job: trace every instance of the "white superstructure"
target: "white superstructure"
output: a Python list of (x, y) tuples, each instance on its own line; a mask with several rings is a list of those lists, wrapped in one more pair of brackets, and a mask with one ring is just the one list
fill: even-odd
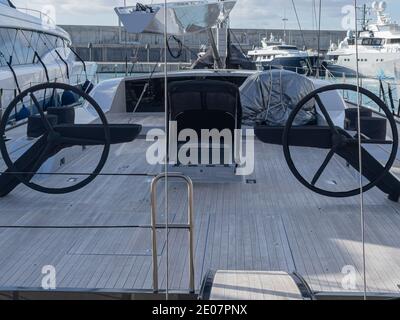
[(248, 52), (248, 56), (255, 62), (260, 70), (267, 69), (272, 66), (275, 67), (281, 67), (288, 70), (294, 71), (298, 71), (311, 68), (319, 54), (317, 54), (312, 52), (304, 51), (293, 45), (288, 45), (282, 40), (277, 40), (272, 33), (269, 39), (265, 38), (261, 39), (262, 47)]
[[(377, 15), (376, 23), (364, 25), (358, 37), (359, 61), (360, 74), (367, 77), (390, 78), (395, 77), (396, 69), (400, 67), (400, 26), (392, 20), (385, 12), (387, 6), (385, 2), (372, 2), (372, 9)], [(331, 63), (328, 67), (334, 72), (349, 74), (354, 74), (356, 69), (356, 34), (351, 30), (347, 32), (347, 37), (337, 46), (333, 44), (328, 54), (328, 57)]]
[(94, 63), (82, 63), (70, 49), (71, 41), (70, 37), (66, 31), (56, 26), (50, 17), (40, 12), (24, 9), (20, 10), (14, 7), (9, 0), (0, 0), (0, 107), (5, 108), (12, 99), (21, 91), (33, 85), (49, 81), (57, 81), (77, 85), (85, 82), (87, 77), (91, 78), (96, 72), (98, 66)]

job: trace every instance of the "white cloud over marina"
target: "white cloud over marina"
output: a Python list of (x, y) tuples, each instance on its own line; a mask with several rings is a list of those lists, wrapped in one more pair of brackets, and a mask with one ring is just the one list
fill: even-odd
[[(115, 6), (123, 6), (124, 0), (94, 0), (90, 1), (72, 0), (13, 0), (16, 6), (40, 10), (42, 7), (50, 4), (55, 6), (57, 13), (57, 24), (64, 24), (116, 25), (118, 21), (113, 9)], [(259, 28), (278, 29), (283, 27), (283, 22), (282, 20), (285, 14), (288, 20), (287, 27), (291, 29), (298, 29), (298, 27), (291, 0), (239, 0), (231, 15), (231, 26), (238, 28)], [(322, 13), (323, 17), (321, 25), (322, 29), (340, 29), (342, 16), (341, 9), (344, 6), (353, 4), (354, 0), (322, 0)], [(301, 23), (303, 29), (311, 29), (316, 27), (316, 14), (313, 4), (315, 1), (318, 5), (319, 0), (294, 0), (296, 5)], [(400, 21), (400, 2), (397, 0), (388, 0), (388, 11), (394, 20)], [(140, 2), (149, 4), (159, 2), (155, 1), (144, 0)], [(128, 0), (126, 4), (131, 5), (137, 2)], [(358, 1), (361, 6), (364, 2)], [(369, 4), (373, 1), (365, 1)]]

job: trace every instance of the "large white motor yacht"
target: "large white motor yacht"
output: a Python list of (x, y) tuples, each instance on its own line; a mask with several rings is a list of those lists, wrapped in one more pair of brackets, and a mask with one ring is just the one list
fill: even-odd
[(248, 52), (248, 56), (257, 64), (258, 69), (263, 70), (271, 68), (277, 68), (277, 67), (292, 71), (296, 71), (300, 73), (305, 73), (309, 72), (315, 64), (318, 54), (313, 52), (304, 51), (299, 49), (293, 45), (288, 45), (282, 40), (277, 40), (272, 33), (269, 39), (265, 38), (261, 39), (262, 47)]
[[(396, 23), (385, 13), (387, 6), (385, 2), (372, 2), (372, 9), (377, 15), (377, 21), (372, 24), (365, 24), (358, 37), (359, 59), (360, 74), (366, 77), (389, 78), (395, 77), (396, 70), (400, 65), (400, 26)], [(336, 74), (355, 75), (356, 67), (356, 34), (351, 30), (347, 32), (347, 37), (337, 46), (333, 43), (328, 54), (329, 62), (328, 67), (332, 73)]]

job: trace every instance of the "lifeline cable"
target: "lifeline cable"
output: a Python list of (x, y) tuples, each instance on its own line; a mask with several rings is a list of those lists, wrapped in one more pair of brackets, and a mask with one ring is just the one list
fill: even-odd
[(365, 231), (366, 227), (365, 218), (364, 206), (363, 183), (363, 173), (362, 152), (361, 117), (361, 111), (360, 90), (359, 92), (360, 86), (359, 61), (358, 35), (358, 27), (357, 23), (358, 19), (357, 8), (357, 0), (354, 0), (355, 18), (355, 37), (356, 59), (356, 69), (357, 91), (357, 107), (358, 135), (359, 171), (360, 198), (361, 219), (362, 243), (363, 269), (363, 282), (364, 300), (367, 300), (366, 258), (366, 244)]

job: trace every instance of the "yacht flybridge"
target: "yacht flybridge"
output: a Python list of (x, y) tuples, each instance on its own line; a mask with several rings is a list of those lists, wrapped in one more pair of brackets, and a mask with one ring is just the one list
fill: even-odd
[[(34, 298), (185, 299), (219, 300), (248, 299), (300, 300), (350, 298), (399, 298), (400, 270), (400, 240), (394, 236), (400, 229), (400, 156), (398, 150), (399, 122), (381, 99), (363, 88), (347, 84), (334, 85), (285, 70), (254, 71), (217, 69), (168, 72), (143, 74), (100, 82), (89, 94), (74, 86), (56, 82), (47, 82), (26, 89), (4, 108), (0, 124), (0, 289), (1, 297), (27, 299)], [(132, 31), (151, 24), (161, 5), (138, 5), (132, 10), (149, 16), (130, 20)], [(15, 121), (17, 106), (31, 102), (37, 111), (26, 119)], [(224, 20), (205, 10), (203, 20), (209, 22), (204, 27), (223, 28)], [(358, 94), (376, 104), (376, 110), (347, 99), (346, 91)], [(47, 92), (54, 101), (74, 95), (80, 98), (61, 106), (42, 98)], [(185, 7), (185, 18), (198, 15), (198, 2)], [(168, 10), (175, 11), (175, 4), (170, 4)]]
[[(56, 25), (50, 17), (38, 11), (24, 9), (18, 10), (9, 0), (1, 0), (0, 6), (0, 104), (3, 108), (9, 104), (15, 96), (30, 86), (46, 82), (60, 82), (75, 85), (82, 85), (88, 80), (93, 80), (97, 67), (96, 63), (85, 62), (70, 48), (71, 40), (67, 32)], [(16, 116), (22, 118), (32, 111), (26, 109), (30, 106), (25, 106)]]
[[(376, 78), (394, 78), (400, 67), (400, 26), (395, 22), (385, 12), (387, 8), (386, 2), (382, 1), (380, 2), (374, 1), (371, 8), (376, 14), (376, 21), (372, 23), (365, 22), (357, 38), (359, 54), (359, 71), (362, 76)], [(357, 59), (356, 54), (356, 37), (353, 30), (349, 30), (346, 38), (338, 45), (332, 44), (331, 49), (328, 53), (328, 68), (333, 74), (355, 76)]]

